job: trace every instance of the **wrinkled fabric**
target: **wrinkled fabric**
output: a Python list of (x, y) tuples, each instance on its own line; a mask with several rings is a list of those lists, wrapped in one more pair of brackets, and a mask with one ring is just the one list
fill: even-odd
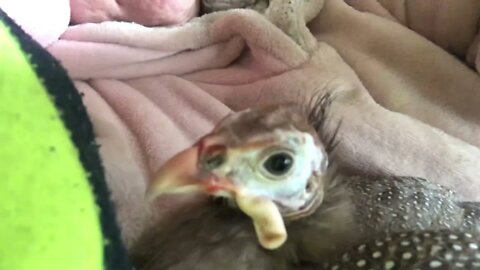
[(324, 133), (331, 134), (341, 122), (337, 137), (339, 142), (336, 153), (339, 162), (353, 171), (372, 174), (389, 174), (424, 177), (455, 189), (465, 199), (480, 199), (480, 105), (480, 79), (477, 73), (443, 49), (399, 23), (396, 16), (382, 6), (376, 5), (362, 11), (337, 0), (310, 1), (311, 8), (289, 8), (286, 1), (277, 1), (265, 16), (250, 10), (232, 10), (205, 15), (182, 26), (170, 28), (151, 28), (129, 23), (109, 22), (72, 26), (48, 50), (62, 62), (84, 96), (84, 101), (94, 124), (113, 198), (116, 203), (124, 238), (129, 246), (139, 232), (157, 216), (165, 218), (167, 212), (194, 200), (166, 198), (151, 208), (143, 195), (150, 178), (165, 161), (210, 131), (218, 121), (232, 112), (263, 104), (307, 101), (314, 96), (330, 93), (333, 99)]
[(427, 0), (423, 1), (409, 0), (398, 0), (394, 1), (380, 0), (346, 0), (346, 2), (359, 10), (364, 11), (393, 20), (405, 26), (428, 39), (472, 66), (479, 68), (479, 63), (477, 57), (479, 49), (478, 44), (479, 34), (480, 2), (476, 0), (464, 0), (460, 1), (448, 0)]
[(76, 24), (83, 23), (96, 23), (106, 21), (120, 21), (135, 22), (140, 24), (149, 26), (168, 25), (175, 25), (184, 23), (198, 15), (200, 2), (199, 0), (107, 0), (70, 0), (71, 8), (72, 22)]

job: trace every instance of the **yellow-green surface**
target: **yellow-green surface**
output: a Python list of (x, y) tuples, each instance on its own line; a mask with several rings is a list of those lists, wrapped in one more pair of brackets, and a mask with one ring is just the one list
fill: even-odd
[(103, 270), (103, 247), (99, 220), (92, 192), (86, 174), (78, 158), (78, 154), (51, 100), (20, 49), (15, 39), (11, 36), (7, 27), (0, 23), (0, 270)]

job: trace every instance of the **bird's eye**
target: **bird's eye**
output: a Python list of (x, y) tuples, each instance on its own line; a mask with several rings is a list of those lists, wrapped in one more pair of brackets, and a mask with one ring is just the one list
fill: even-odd
[(292, 167), (294, 162), (294, 160), (291, 154), (286, 152), (278, 152), (271, 155), (264, 161), (263, 166), (265, 170), (269, 173), (274, 176), (282, 176), (288, 173)]

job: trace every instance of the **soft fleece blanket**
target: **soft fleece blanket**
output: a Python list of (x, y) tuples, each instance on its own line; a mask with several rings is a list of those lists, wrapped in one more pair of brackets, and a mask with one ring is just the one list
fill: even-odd
[[(272, 1), (264, 15), (251, 10), (232, 10), (205, 15), (181, 26), (165, 28), (151, 28), (131, 23), (109, 22), (72, 26), (48, 49), (66, 68), (82, 94), (94, 127), (126, 243), (130, 245), (145, 225), (152, 220), (152, 214), (181, 207), (185, 201), (168, 199), (152, 210), (143, 197), (150, 175), (170, 157), (209, 131), (218, 121), (231, 112), (260, 104), (307, 100), (312, 96), (330, 92), (334, 97), (328, 129), (333, 131), (340, 121), (338, 156), (341, 163), (351, 169), (362, 173), (407, 175), (424, 177), (453, 188), (466, 199), (480, 199), (480, 77), (472, 70), (446, 51), (462, 56), (470, 55), (471, 65), (475, 63), (476, 51), (473, 39), (476, 29), (466, 34), (458, 19), (478, 18), (478, 14), (458, 16), (462, 9), (428, 10), (427, 3), (423, 8), (421, 23), (411, 26), (411, 12), (399, 4), (381, 5), (384, 1), (348, 1), (353, 7), (340, 0), (309, 1), (306, 7), (301, 0)], [(479, 10), (477, 2), (442, 1), (451, 5), (463, 6), (467, 10)], [(443, 13), (452, 15), (437, 22), (426, 15)], [(457, 31), (456, 35), (429, 34), (439, 29)], [(418, 31), (422, 36), (404, 26)]]

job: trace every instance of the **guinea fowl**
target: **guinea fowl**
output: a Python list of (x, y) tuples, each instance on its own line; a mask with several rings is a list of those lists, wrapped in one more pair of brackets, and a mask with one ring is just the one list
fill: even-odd
[[(352, 262), (338, 255), (376, 238), (398, 239), (403, 232), (410, 232), (409, 237), (417, 239), (416, 234), (429, 229), (437, 242), (417, 241), (415, 246), (437, 250), (448, 249), (449, 241), (441, 241), (447, 232), (468, 232), (471, 238), (468, 243), (478, 243), (478, 207), (476, 203), (458, 202), (454, 193), (443, 187), (419, 178), (409, 177), (349, 177), (339, 174), (328, 158), (335, 143), (334, 136), (323, 134), (322, 126), (325, 122), (329, 99), (325, 96), (308, 111), (297, 105), (282, 105), (250, 109), (230, 115), (217, 125), (212, 132), (201, 139), (193, 146), (169, 160), (157, 173), (148, 190), (149, 198), (154, 199), (162, 194), (203, 193), (213, 198), (207, 203), (179, 211), (174, 218), (147, 229), (132, 249), (131, 258), (138, 270), (181, 269), (227, 269), (236, 270), (261, 269), (357, 269), (410, 269), (385, 264), (396, 258), (402, 258), (393, 245), (385, 245), (381, 251), (388, 256), (374, 267), (371, 258), (363, 258), (357, 254), (357, 262)], [(458, 254), (469, 260), (470, 264), (480, 262), (479, 254), (475, 251)], [(436, 260), (433, 251), (423, 258), (415, 257), (417, 265)], [(445, 255), (440, 262), (450, 267), (437, 269), (475, 269), (471, 268), (455, 268)]]
[(303, 269), (322, 270), (358, 270), (362, 269), (381, 270), (387, 269), (424, 270), (432, 269), (443, 270), (467, 270), (480, 269), (480, 265), (479, 238), (471, 233), (458, 231), (446, 230), (434, 230), (432, 231), (416, 231), (392, 233), (386, 236), (374, 239), (356, 246), (347, 251), (342, 254), (332, 258), (321, 265), (313, 264), (310, 268), (306, 267)]

